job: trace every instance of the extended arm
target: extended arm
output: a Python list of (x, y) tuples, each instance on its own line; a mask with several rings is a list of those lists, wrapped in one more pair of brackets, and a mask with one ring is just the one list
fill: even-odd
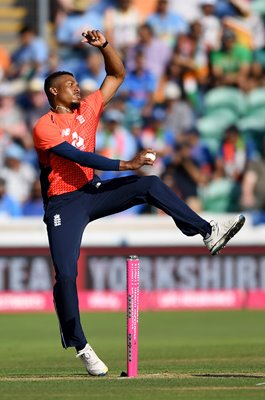
[(104, 100), (104, 106), (112, 99), (119, 87), (122, 83), (125, 77), (126, 72), (123, 64), (121, 59), (118, 54), (114, 49), (107, 41), (105, 37), (100, 31), (96, 30), (91, 30), (93, 31), (88, 31), (83, 34), (84, 37), (83, 42), (88, 43), (94, 47), (98, 47), (102, 54), (104, 59), (106, 74), (106, 76), (100, 88), (102, 92)]
[(105, 171), (116, 171), (135, 170), (140, 168), (144, 165), (153, 165), (154, 161), (146, 157), (146, 153), (154, 153), (152, 149), (143, 150), (136, 155), (133, 159), (129, 161), (117, 160), (110, 159), (95, 153), (82, 151), (76, 148), (67, 142), (64, 142), (51, 148), (51, 152), (57, 155), (77, 163), (82, 166), (100, 170)]
[(67, 142), (64, 142), (60, 144), (51, 148), (51, 152), (57, 155), (77, 163), (82, 166), (96, 169), (104, 171), (118, 171), (120, 164), (120, 160), (115, 160), (104, 157), (95, 153), (90, 152), (82, 151), (76, 148), (72, 145)]

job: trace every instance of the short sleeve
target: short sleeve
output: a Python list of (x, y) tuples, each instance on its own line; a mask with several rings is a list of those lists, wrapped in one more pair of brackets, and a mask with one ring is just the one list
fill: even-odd
[(252, 52), (247, 48), (242, 46), (238, 46), (238, 50), (237, 55), (241, 63), (248, 63), (248, 64), (252, 62)]
[(221, 52), (213, 51), (211, 55), (211, 61), (214, 66), (221, 66), (221, 65), (220, 61), (222, 57), (220, 53)]
[(49, 116), (47, 114), (47, 118), (43, 119), (40, 119), (38, 123), (36, 125), (33, 131), (33, 136), (34, 144), (37, 149), (43, 150), (47, 150), (65, 141), (65, 138), (61, 136), (59, 127), (55, 125), (52, 121), (53, 120), (49, 120)]
[(83, 102), (83, 107), (88, 108), (94, 112), (95, 116), (99, 117), (101, 113), (103, 110), (104, 104), (104, 100), (103, 95), (100, 89), (98, 89), (98, 90), (91, 94), (86, 97)]

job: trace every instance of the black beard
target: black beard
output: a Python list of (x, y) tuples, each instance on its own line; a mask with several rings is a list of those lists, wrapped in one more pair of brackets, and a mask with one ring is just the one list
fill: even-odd
[(72, 102), (70, 108), (72, 110), (79, 109), (80, 107), (80, 103), (78, 102), (79, 103), (75, 102)]

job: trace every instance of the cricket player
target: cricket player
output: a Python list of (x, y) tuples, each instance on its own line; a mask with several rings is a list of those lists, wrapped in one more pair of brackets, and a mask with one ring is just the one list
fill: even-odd
[(108, 159), (95, 153), (95, 135), (100, 116), (104, 107), (112, 98), (125, 78), (125, 69), (119, 56), (99, 30), (84, 32), (83, 42), (98, 48), (104, 59), (106, 76), (100, 88), (82, 100), (78, 84), (71, 72), (57, 71), (46, 78), (44, 87), (51, 109), (36, 124), (33, 134), (35, 147), (38, 155), (41, 171), (40, 175), (45, 212), (44, 218), (47, 228), (50, 249), (55, 271), (54, 302), (60, 325), (61, 340), (64, 348), (74, 347), (90, 375), (99, 376), (105, 375), (109, 368), (100, 360), (87, 341), (80, 320), (76, 282), (78, 261), (83, 231), (89, 222), (127, 209), (135, 205), (146, 203), (159, 208), (172, 217), (178, 228), (186, 235), (191, 236), (200, 234), (211, 254), (217, 254), (244, 224), (245, 219), (242, 214), (222, 225), (213, 221), (207, 222), (195, 213), (182, 201), (156, 176), (140, 176), (134, 175), (102, 181), (94, 174), (94, 169), (115, 171), (136, 170), (145, 165), (154, 165), (153, 157), (146, 157), (147, 153), (156, 154), (151, 148), (140, 152), (130, 161)]

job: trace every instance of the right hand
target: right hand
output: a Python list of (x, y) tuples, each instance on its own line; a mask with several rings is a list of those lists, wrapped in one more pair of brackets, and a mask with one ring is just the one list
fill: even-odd
[(83, 43), (87, 43), (95, 47), (97, 47), (101, 48), (102, 46), (106, 41), (106, 39), (104, 35), (98, 30), (89, 30), (87, 31), (82, 33), (83, 38), (82, 41)]
[(147, 152), (148, 153), (152, 153), (156, 155), (156, 153), (153, 149), (149, 148), (141, 151), (138, 153), (136, 155), (133, 159), (129, 161), (125, 161), (121, 160), (120, 163), (120, 171), (131, 170), (136, 170), (140, 168), (145, 165), (149, 165), (152, 166), (156, 160), (152, 160), (146, 157)]

